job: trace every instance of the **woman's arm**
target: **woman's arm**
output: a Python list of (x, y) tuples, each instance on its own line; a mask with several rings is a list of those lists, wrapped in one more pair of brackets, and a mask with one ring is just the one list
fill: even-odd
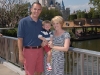
[(53, 45), (52, 42), (49, 42), (49, 45), (52, 49), (60, 51), (68, 51), (70, 44), (70, 39), (68, 37), (66, 40), (65, 38), (64, 47), (56, 46)]

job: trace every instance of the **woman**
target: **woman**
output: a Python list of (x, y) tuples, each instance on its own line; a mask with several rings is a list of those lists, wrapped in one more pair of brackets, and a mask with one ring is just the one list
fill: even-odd
[(70, 42), (70, 36), (68, 32), (62, 29), (64, 22), (63, 18), (60, 16), (54, 16), (56, 17), (52, 18), (51, 22), (54, 28), (53, 35), (52, 43), (51, 40), (48, 45), (52, 48), (52, 63), (51, 61), (52, 65), (52, 71), (51, 72), (47, 72), (46, 70), (45, 75), (64, 75), (64, 52), (67, 52), (69, 48)]

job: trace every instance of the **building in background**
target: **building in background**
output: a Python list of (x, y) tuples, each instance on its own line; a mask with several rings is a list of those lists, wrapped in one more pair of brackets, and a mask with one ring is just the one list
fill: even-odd
[(40, 3), (42, 3), (40, 4), (44, 7), (46, 7), (50, 10), (51, 9), (57, 9), (61, 12), (64, 19), (67, 20), (68, 20), (68, 16), (70, 15), (70, 8), (65, 8), (63, 0), (60, 2), (62, 3), (57, 2), (57, 0), (35, 0), (38, 1)]

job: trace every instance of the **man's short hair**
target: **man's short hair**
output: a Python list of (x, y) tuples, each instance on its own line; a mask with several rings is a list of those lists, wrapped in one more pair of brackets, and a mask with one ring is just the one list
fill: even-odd
[(37, 1), (38, 2), (34, 2), (31, 7), (35, 4), (37, 4), (41, 6), (42, 8), (42, 5)]

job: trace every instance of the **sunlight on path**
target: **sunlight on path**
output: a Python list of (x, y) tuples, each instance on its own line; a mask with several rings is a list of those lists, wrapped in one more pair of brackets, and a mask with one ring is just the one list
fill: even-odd
[(0, 75), (19, 75), (19, 74), (13, 71), (2, 64), (0, 64)]

